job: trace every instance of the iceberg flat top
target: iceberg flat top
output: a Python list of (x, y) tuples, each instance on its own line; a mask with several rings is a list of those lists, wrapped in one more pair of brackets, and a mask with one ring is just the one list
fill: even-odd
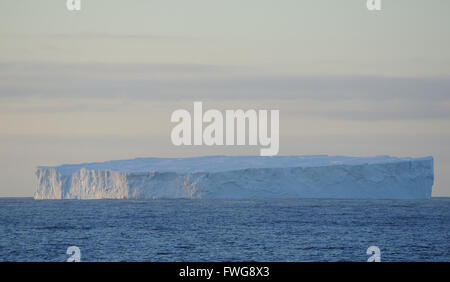
[(64, 175), (69, 175), (83, 168), (90, 170), (107, 171), (114, 171), (128, 173), (148, 172), (149, 171), (186, 173), (201, 172), (214, 172), (238, 170), (252, 168), (271, 168), (294, 167), (313, 167), (335, 165), (351, 165), (372, 164), (397, 162), (432, 159), (432, 157), (414, 158), (407, 157), (403, 158), (387, 156), (361, 157), (336, 156), (320, 155), (306, 155), (304, 156), (273, 156), (269, 157), (259, 156), (212, 156), (181, 158), (138, 158), (126, 160), (117, 160), (102, 162), (75, 164), (67, 164), (51, 167), (41, 166), (38, 168), (53, 168)]

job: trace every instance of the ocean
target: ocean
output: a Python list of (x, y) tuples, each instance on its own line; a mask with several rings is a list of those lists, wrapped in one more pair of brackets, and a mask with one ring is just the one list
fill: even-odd
[[(31, 198), (0, 198), (0, 261), (65, 261), (77, 254), (81, 261), (352, 261), (363, 262), (368, 260), (367, 248), (374, 245), (379, 251), (380, 261), (450, 261), (450, 198), (433, 198), (429, 200), (342, 200), (332, 199), (246, 200), (186, 200), (182, 199), (150, 200), (35, 200)], [(80, 253), (67, 253), (69, 246), (76, 246)]]

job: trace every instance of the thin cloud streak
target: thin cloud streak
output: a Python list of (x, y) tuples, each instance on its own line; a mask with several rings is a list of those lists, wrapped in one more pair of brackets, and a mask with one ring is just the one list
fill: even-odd
[(286, 76), (263, 74), (245, 68), (208, 65), (182, 64), (68, 64), (14, 64), (2, 63), (0, 67), (0, 97), (81, 97), (114, 98), (177, 100), (190, 97), (195, 98), (222, 100), (233, 99), (275, 99), (286, 100), (303, 98), (323, 100), (361, 99), (368, 100), (380, 100), (405, 99), (446, 101), (450, 99), (450, 79), (446, 77), (426, 77), (422, 78), (367, 76)]

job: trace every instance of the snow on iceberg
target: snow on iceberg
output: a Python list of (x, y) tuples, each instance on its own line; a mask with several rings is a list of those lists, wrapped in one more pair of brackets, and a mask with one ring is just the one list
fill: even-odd
[(430, 199), (434, 178), (432, 157), (416, 158), (400, 158), (385, 156), (367, 157), (357, 157), (313, 155), (311, 156), (213, 156), (186, 158), (139, 158), (128, 160), (120, 160), (98, 163), (72, 164), (53, 167), (38, 167), (36, 172), (38, 183), (34, 199), (138, 199), (183, 198), (199, 199), (204, 198), (342, 198), (397, 199)]

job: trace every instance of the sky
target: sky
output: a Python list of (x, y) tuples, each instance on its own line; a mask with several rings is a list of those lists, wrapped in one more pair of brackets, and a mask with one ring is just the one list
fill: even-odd
[(435, 162), (435, 183), (432, 196), (450, 196), (450, 16), (450, 1), (382, 0), (382, 11), (367, 11), (365, 0), (318, 0), (296, 1), (235, 0), (147, 1), (81, 0), (81, 11), (68, 11), (64, 0), (2, 0), (0, 4), (0, 159), (1, 197), (32, 196), (36, 187), (35, 166), (147, 157), (180, 157), (206, 155), (259, 155), (259, 146), (189, 146), (173, 146), (170, 140), (170, 133), (174, 125), (169, 121), (172, 111), (182, 108), (192, 111), (194, 101), (202, 101), (204, 109), (280, 109), (280, 155), (301, 155), (318, 154), (363, 156), (384, 155), (420, 157), (433, 155)]

